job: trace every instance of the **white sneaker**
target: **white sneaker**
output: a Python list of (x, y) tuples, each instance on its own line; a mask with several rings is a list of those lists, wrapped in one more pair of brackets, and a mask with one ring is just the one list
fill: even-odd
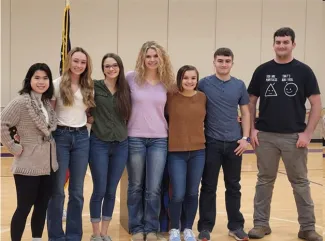
[(102, 236), (102, 240), (105, 241), (112, 241), (111, 237), (106, 235), (104, 236)]
[(192, 230), (190, 229), (185, 229), (183, 233), (184, 233), (184, 240), (187, 241), (196, 241), (195, 235), (194, 234)]
[(169, 241), (181, 241), (180, 235), (180, 231), (177, 229), (171, 229), (169, 232)]
[(90, 239), (90, 241), (102, 241), (103, 240), (101, 236), (94, 236), (92, 235)]

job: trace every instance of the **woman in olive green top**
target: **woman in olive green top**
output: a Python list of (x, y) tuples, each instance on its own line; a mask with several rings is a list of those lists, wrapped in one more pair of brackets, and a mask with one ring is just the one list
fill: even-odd
[[(90, 111), (91, 115), (88, 120), (92, 125), (90, 139), (90, 158), (89, 163), (93, 181), (93, 191), (90, 202), (90, 217), (93, 229), (92, 241), (111, 241), (111, 238), (107, 235), (107, 231), (113, 212), (115, 200), (116, 189), (126, 164), (128, 156), (127, 128), (126, 124), (131, 112), (131, 103), (129, 87), (125, 79), (123, 63), (120, 57), (113, 53), (109, 53), (104, 56), (102, 60), (102, 68), (105, 78), (104, 80), (98, 80), (94, 83), (96, 107)], [(100, 223), (102, 221), (101, 230)]]

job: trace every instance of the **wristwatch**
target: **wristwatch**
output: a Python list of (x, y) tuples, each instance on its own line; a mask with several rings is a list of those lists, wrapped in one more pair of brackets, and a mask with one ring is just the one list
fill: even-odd
[(251, 142), (249, 141), (251, 141), (249, 137), (242, 136), (244, 137), (241, 138), (245, 140), (249, 143)]

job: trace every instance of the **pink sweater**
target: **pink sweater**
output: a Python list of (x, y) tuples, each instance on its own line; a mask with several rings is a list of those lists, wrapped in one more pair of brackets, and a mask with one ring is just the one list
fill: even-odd
[(129, 84), (131, 92), (132, 106), (132, 113), (128, 123), (128, 136), (132, 137), (153, 138), (166, 138), (168, 135), (168, 129), (167, 122), (164, 115), (164, 111), (167, 99), (167, 93), (166, 89), (162, 83), (158, 83), (157, 85), (152, 85), (148, 83), (144, 84), (143, 86), (139, 86), (135, 81), (135, 72), (131, 71), (126, 74), (126, 78)]

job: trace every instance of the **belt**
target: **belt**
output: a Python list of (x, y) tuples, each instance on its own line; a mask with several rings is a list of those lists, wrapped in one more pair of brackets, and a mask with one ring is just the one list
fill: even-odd
[(57, 128), (58, 129), (70, 131), (72, 132), (73, 131), (79, 131), (86, 130), (87, 128), (87, 126), (86, 125), (81, 127), (76, 127), (62, 126), (58, 125)]

